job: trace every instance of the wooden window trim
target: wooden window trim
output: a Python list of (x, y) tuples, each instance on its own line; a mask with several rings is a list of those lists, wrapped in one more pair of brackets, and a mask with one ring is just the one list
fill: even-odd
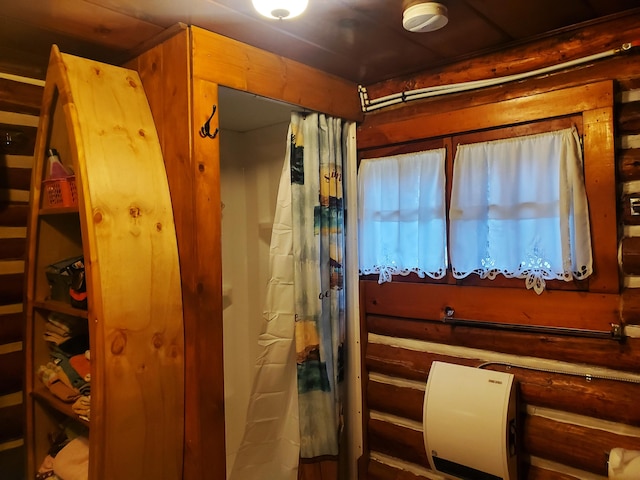
[[(550, 282), (549, 289), (539, 296), (524, 289), (523, 281), (493, 283), (478, 280), (456, 281), (449, 276), (444, 282), (413, 283), (413, 279), (380, 285), (370, 277), (362, 278), (366, 313), (389, 314), (434, 320), (442, 319), (444, 307), (454, 307), (456, 317), (507, 323), (591, 329), (609, 331), (611, 323), (619, 323), (619, 271), (617, 257), (617, 232), (613, 103), (614, 97), (613, 80), (595, 83), (451, 111), (425, 112), (390, 123), (365, 122), (358, 132), (359, 158), (389, 155), (443, 146), (447, 147), (447, 198), (449, 198), (452, 164), (451, 157), (457, 138), (475, 135), (484, 130), (512, 128), (514, 132), (526, 131), (536, 122), (566, 124), (567, 118), (578, 127), (583, 139), (585, 182), (589, 204), (594, 262), (594, 272), (587, 282)], [(513, 286), (506, 295), (504, 288)]]

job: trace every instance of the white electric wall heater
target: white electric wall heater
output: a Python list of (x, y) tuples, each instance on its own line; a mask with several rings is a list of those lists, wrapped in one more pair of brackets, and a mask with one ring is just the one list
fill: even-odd
[(517, 480), (516, 429), (516, 396), (514, 378), (512, 374), (435, 361), (432, 365), (426, 387), (423, 412), (424, 443), (431, 468), (443, 474), (467, 480)]

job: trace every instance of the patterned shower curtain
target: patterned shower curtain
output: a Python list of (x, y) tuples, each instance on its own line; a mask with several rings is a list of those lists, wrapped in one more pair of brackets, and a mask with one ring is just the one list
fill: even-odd
[(317, 114), (303, 116), (295, 114), (291, 124), (291, 175), (294, 267), (295, 335), (300, 431), (300, 457), (305, 458), (338, 454), (338, 434), (342, 424), (341, 384), (344, 377), (345, 299), (343, 285), (344, 243), (344, 218), (342, 176), (342, 150), (343, 138), (341, 120)]
[(296, 480), (298, 459), (338, 454), (339, 437), (343, 424), (342, 410), (344, 369), (345, 301), (343, 266), (345, 249), (342, 174), (343, 160), (346, 156), (347, 122), (317, 114), (292, 114), (288, 135), (287, 152), (280, 182), (270, 250), (271, 278), (267, 287), (264, 315), (265, 325), (259, 339), (260, 353), (256, 362), (256, 374), (247, 415), (245, 431), (229, 480)]

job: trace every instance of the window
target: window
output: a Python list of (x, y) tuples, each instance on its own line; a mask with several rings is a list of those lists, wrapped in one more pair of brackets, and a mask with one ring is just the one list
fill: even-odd
[[(449, 215), (452, 276), (459, 280), (476, 273), (480, 278), (494, 279), (499, 273), (508, 278), (524, 278), (526, 286), (541, 294), (548, 280), (582, 280), (592, 273), (592, 265), (588, 210), (582, 170), (582, 155), (577, 130), (572, 127), (551, 132), (457, 145), (455, 157)], [(360, 270), (362, 274), (379, 273), (379, 284), (391, 280), (392, 275), (407, 275), (413, 271), (420, 277), (442, 278), (445, 274), (447, 245), (444, 199), (445, 185), (444, 165), (446, 149), (431, 150), (362, 160), (359, 174)]]
[(359, 257), (361, 274), (378, 274), (380, 283), (391, 280), (392, 275), (407, 275), (412, 272), (421, 277), (441, 278), (445, 275), (447, 266), (446, 243), (445, 187), (445, 148), (435, 150), (362, 160), (358, 177), (359, 219), (360, 230)]
[(562, 280), (583, 279), (592, 273), (592, 264), (588, 209), (582, 170), (582, 157), (579, 138), (574, 127), (557, 131), (457, 146), (454, 164), (450, 212), (450, 239), (452, 272), (454, 277), (460, 279), (474, 273), (483, 278), (494, 279), (499, 273), (508, 278), (525, 278), (527, 288), (533, 288), (539, 295), (545, 289), (545, 280), (554, 279)]
[(544, 133), (575, 127), (583, 142), (584, 180), (588, 200), (593, 272), (587, 279), (578, 281), (547, 280), (545, 293), (539, 296), (524, 287), (523, 279), (498, 277), (493, 280), (481, 279), (478, 274), (456, 279), (450, 267), (443, 279), (419, 278), (415, 274), (394, 278), (393, 282), (381, 286), (375, 277), (361, 276), (362, 301), (367, 313), (373, 315), (391, 315), (417, 319), (442, 320), (447, 309), (454, 309), (456, 318), (496, 323), (535, 325), (610, 331), (612, 323), (619, 322), (620, 289), (615, 167), (614, 122), (613, 109), (614, 85), (610, 80), (590, 84), (518, 96), (500, 93), (503, 99), (495, 100), (496, 92), (479, 97), (426, 102), (423, 107), (370, 116), (358, 133), (359, 158), (374, 158), (445, 147), (447, 152), (445, 162), (446, 184), (445, 194), (447, 215), (451, 199), (454, 155), (459, 144), (469, 144)]

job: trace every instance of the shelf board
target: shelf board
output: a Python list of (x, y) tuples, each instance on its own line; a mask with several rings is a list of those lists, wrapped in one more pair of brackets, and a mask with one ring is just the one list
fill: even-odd
[(79, 213), (79, 209), (77, 205), (70, 207), (47, 207), (39, 209), (38, 213), (42, 216), (48, 215), (69, 214), (75, 214)]
[(88, 311), (86, 310), (75, 308), (66, 303), (58, 301), (50, 300), (46, 300), (42, 301), (34, 301), (34, 307), (37, 308), (51, 311), (72, 316), (84, 318), (88, 318)]
[(79, 417), (72, 409), (72, 404), (64, 402), (51, 393), (46, 387), (43, 386), (31, 392), (31, 396), (39, 402), (82, 424), (89, 428), (90, 422)]

